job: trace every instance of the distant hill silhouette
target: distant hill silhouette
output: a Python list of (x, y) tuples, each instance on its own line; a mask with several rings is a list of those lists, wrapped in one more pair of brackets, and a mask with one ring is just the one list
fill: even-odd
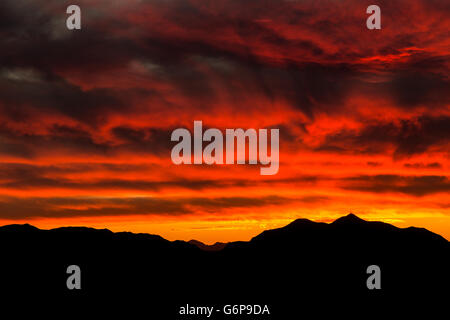
[[(0, 227), (2, 290), (8, 292), (11, 299), (56, 301), (82, 306), (86, 303), (115, 303), (119, 306), (133, 306), (132, 310), (145, 308), (159, 319), (192, 319), (177, 317), (178, 308), (189, 303), (216, 304), (269, 304), (271, 309), (271, 317), (260, 316), (253, 319), (295, 319), (301, 310), (312, 309), (318, 314), (334, 315), (344, 306), (345, 314), (353, 314), (358, 306), (377, 306), (409, 304), (430, 299), (439, 305), (440, 298), (448, 298), (450, 261), (450, 243), (442, 237), (422, 228), (400, 228), (381, 222), (369, 222), (350, 214), (328, 224), (299, 219), (282, 228), (264, 231), (249, 241), (207, 246), (199, 242), (168, 241), (156, 235), (130, 233), (79, 227), (69, 227), (50, 230), (41, 230), (30, 225), (12, 225)], [(82, 289), (71, 291), (66, 288), (66, 267), (73, 264), (80, 265), (82, 272)], [(381, 290), (368, 290), (366, 286), (366, 268), (374, 264), (381, 267)], [(349, 309), (345, 307), (349, 300), (351, 305)], [(217, 315), (212, 319), (221, 319), (221, 315)], [(322, 308), (323, 304), (334, 308)]]
[(227, 244), (225, 244), (227, 243), (217, 242), (212, 245), (208, 245), (201, 242), (197, 240), (190, 240), (188, 243), (192, 244), (205, 251), (220, 251), (224, 249)]

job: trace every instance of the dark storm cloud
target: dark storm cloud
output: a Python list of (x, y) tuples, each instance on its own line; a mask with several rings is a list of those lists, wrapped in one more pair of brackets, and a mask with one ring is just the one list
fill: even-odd
[(297, 200), (275, 196), (248, 198), (242, 197), (204, 198), (200, 197), (196, 198), (154, 198), (150, 197), (128, 198), (94, 198), (73, 197), (67, 198), (62, 197), (54, 198), (34, 198), (32, 197), (24, 199), (11, 197), (6, 197), (0, 198), (0, 218), (7, 219), (18, 219), (44, 217), (62, 217), (99, 216), (108, 216), (136, 214), (153, 215), (183, 215), (192, 213), (197, 210), (218, 212), (228, 208), (245, 208), (252, 207), (257, 208), (269, 205), (282, 205), (287, 203), (291, 203)]
[(36, 175), (25, 172), (23, 176), (16, 176), (15, 181), (4, 182), (0, 183), (1, 187), (8, 188), (31, 189), (38, 188), (44, 189), (49, 188), (87, 190), (105, 190), (109, 191), (114, 190), (118, 190), (155, 191), (155, 192), (170, 188), (178, 188), (194, 190), (202, 190), (214, 188), (214, 189), (228, 187), (230, 183), (216, 180), (190, 180), (184, 179), (168, 181), (136, 180), (116, 179), (102, 179), (98, 181), (90, 182), (86, 182), (61, 178), (53, 178)]
[(331, 150), (339, 152), (371, 153), (384, 153), (389, 146), (395, 146), (394, 157), (398, 158), (411, 156), (415, 154), (421, 154), (433, 147), (446, 146), (450, 141), (450, 117), (442, 116), (438, 117), (423, 116), (412, 120), (401, 120), (393, 122), (368, 124), (359, 131), (353, 130), (344, 130), (327, 136), (324, 143), (317, 150)]
[[(62, 126), (56, 126), (51, 128), (51, 134), (35, 134), (23, 133), (19, 131), (15, 131), (7, 126), (0, 126), (0, 153), (4, 155), (10, 155), (28, 159), (32, 159), (40, 155), (47, 154), (56, 150), (62, 154), (82, 154), (86, 155), (93, 154), (101, 154), (105, 155), (110, 154), (114, 151), (112, 147), (105, 143), (97, 143), (88, 132), (79, 129)], [(16, 150), (22, 150), (21, 154)]]
[[(326, 6), (319, 12), (312, 11), (313, 1), (294, 3), (287, 1), (232, 1), (201, 5), (186, 1), (145, 1), (135, 7), (122, 7), (121, 16), (106, 2), (82, 3), (85, 28), (80, 32), (71, 32), (65, 29), (65, 5), (55, 0), (43, 2), (35, 0), (19, 5), (17, 1), (3, 0), (1, 6), (1, 43), (0, 63), (5, 69), (14, 70), (18, 68), (34, 70), (43, 76), (40, 82), (31, 83), (7, 79), (0, 80), (0, 101), (3, 113), (14, 119), (28, 119), (30, 106), (45, 110), (58, 112), (83, 122), (101, 121), (114, 112), (129, 112), (132, 105), (128, 100), (161, 95), (155, 92), (136, 88), (130, 91), (116, 89), (98, 88), (86, 91), (54, 75), (66, 72), (76, 72), (87, 76), (94, 73), (108, 76), (110, 71), (119, 68), (128, 68), (130, 63), (136, 61), (149, 61), (158, 68), (152, 73), (153, 80), (170, 84), (183, 96), (191, 109), (203, 108), (223, 95), (214, 88), (219, 87), (231, 97), (237, 104), (249, 95), (262, 96), (271, 101), (286, 101), (312, 119), (317, 112), (341, 113), (346, 100), (353, 87), (363, 87), (374, 96), (389, 95), (402, 107), (413, 107), (425, 104), (442, 105), (449, 102), (449, 81), (432, 66), (443, 64), (442, 57), (420, 54), (420, 59), (413, 59), (406, 65), (395, 65), (389, 68), (389, 77), (382, 83), (374, 84), (367, 81), (366, 66), (356, 59), (375, 53), (371, 50), (358, 47), (359, 53), (352, 49), (353, 39), (341, 31), (334, 39), (328, 38), (337, 31), (342, 23), (340, 15)], [(173, 34), (160, 30), (149, 22), (134, 21), (129, 16), (148, 5), (167, 22), (168, 28), (173, 27)], [(413, 46), (417, 40), (411, 33), (403, 37), (396, 37), (379, 50), (378, 54), (397, 54), (406, 46)], [(308, 38), (288, 37), (270, 24), (261, 23), (259, 19), (278, 22), (285, 27), (304, 26), (307, 31), (322, 35)], [(338, 54), (323, 46), (325, 39), (343, 45)], [(220, 67), (210, 65), (212, 72), (207, 74), (196, 62), (206, 64), (212, 60), (222, 62)], [(234, 42), (228, 44), (216, 36), (229, 31)], [(393, 10), (401, 10), (401, 4), (382, 3)], [(177, 33), (177, 29), (190, 30), (190, 33)], [(448, 6), (440, 4), (441, 10), (448, 10)], [(350, 24), (356, 16), (350, 15)], [(340, 61), (329, 62), (332, 57)]]
[(401, 106), (406, 107), (413, 107), (423, 105), (430, 107), (446, 105), (450, 103), (450, 80), (446, 75), (429, 72), (399, 72), (393, 76), (392, 81), (387, 85), (396, 103)]
[(202, 190), (210, 188), (221, 188), (239, 185), (252, 185), (245, 180), (226, 180), (198, 179), (194, 180), (181, 178), (170, 180), (164, 180), (138, 179), (110, 178), (90, 179), (86, 182), (79, 179), (69, 179), (64, 175), (74, 173), (82, 173), (104, 171), (110, 171), (117, 174), (123, 171), (128, 172), (148, 170), (149, 174), (154, 170), (158, 170), (158, 166), (150, 165), (144, 166), (100, 164), (72, 164), (56, 166), (44, 166), (10, 163), (0, 164), (0, 186), (6, 188), (32, 189), (37, 188), (50, 188), (67, 189), (90, 190), (134, 190), (159, 191), (169, 188), (178, 188), (196, 190)]
[(24, 199), (8, 197), (0, 199), (0, 217), (6, 219), (19, 219), (41, 217), (56, 217), (60, 218), (65, 217), (96, 216), (109, 216), (133, 214), (146, 214), (179, 215), (188, 214), (192, 212), (183, 202), (174, 200), (157, 198), (111, 198), (107, 199), (95, 198), (28, 198)]
[[(131, 55), (136, 55), (137, 48), (132, 41), (124, 37), (117, 37), (106, 33), (108, 27), (107, 24), (125, 26), (115, 17), (108, 14), (108, 5), (102, 9), (96, 8), (94, 4), (79, 3), (83, 9), (83, 19), (85, 27), (82, 32), (72, 32), (66, 29), (66, 9), (69, 4), (56, 0), (48, 0), (44, 2), (37, 0), (29, 0), (25, 3), (12, 0), (3, 0), (0, 15), (3, 24), (0, 30), (2, 36), (0, 43), (9, 50), (0, 51), (0, 61), (2, 66), (14, 67), (33, 68), (47, 74), (52, 74), (54, 70), (75, 69), (82, 69), (93, 72), (97, 70), (104, 70), (127, 62)], [(101, 24), (103, 20), (105, 24)]]
[[(237, 51), (232, 48), (217, 48), (209, 44), (191, 40), (175, 39), (149, 39), (146, 45), (147, 58), (160, 66), (159, 75), (160, 79), (173, 85), (186, 97), (193, 100), (199, 108), (219, 98), (221, 92), (216, 92), (212, 84), (217, 83), (230, 97), (237, 105), (248, 97), (257, 96), (275, 102), (279, 100), (288, 102), (293, 106), (312, 118), (315, 112), (322, 111), (333, 113), (341, 111), (349, 91), (361, 75), (359, 71), (349, 64), (324, 64), (309, 62), (297, 63), (289, 60), (281, 65), (268, 62), (260, 59), (257, 54), (247, 50)], [(296, 42), (289, 44), (297, 50), (310, 50), (311, 42)], [(191, 62), (197, 62), (208, 65), (211, 71), (207, 74), (195, 68), (196, 64)]]
[(125, 152), (139, 154), (146, 154), (170, 157), (170, 151), (175, 143), (170, 140), (172, 129), (154, 128), (147, 128), (141, 129), (126, 127), (116, 127), (112, 129), (112, 139), (98, 142), (90, 132), (78, 127), (63, 125), (55, 125), (49, 128), (48, 134), (33, 134), (20, 132), (4, 125), (0, 125), (0, 154), (8, 156), (12, 156), (20, 158), (31, 159), (44, 155), (56, 149), (60, 154), (73, 155), (95, 155), (114, 156)]
[(330, 113), (339, 112), (344, 105), (344, 102), (355, 79), (356, 72), (352, 70), (350, 66), (342, 64), (342, 65), (327, 66), (313, 63), (309, 63), (300, 66), (296, 65), (287, 65), (283, 67), (257, 66), (253, 68), (252, 73), (255, 77), (255, 82), (259, 84), (257, 90), (263, 93), (269, 98), (274, 101), (279, 100), (285, 100), (289, 101), (291, 105), (299, 109), (308, 116), (312, 118), (317, 111), (325, 111)]
[(166, 129), (162, 128), (136, 128), (121, 126), (112, 128), (112, 133), (116, 139), (120, 142), (119, 148), (124, 151), (131, 151), (137, 153), (150, 153), (160, 155), (166, 155), (170, 154), (170, 151), (176, 143), (171, 141), (171, 132), (177, 128), (175, 127)]
[[(152, 173), (162, 169), (156, 165), (127, 165), (70, 163), (63, 165), (35, 165), (15, 163), (2, 163), (0, 167), (0, 187), (14, 189), (26, 190), (36, 188), (40, 189), (55, 188), (59, 189), (94, 190), (140, 190), (157, 192), (172, 188), (194, 190), (201, 190), (231, 188), (235, 187), (244, 188), (279, 185), (310, 185), (329, 178), (324, 176), (323, 177), (306, 175), (283, 179), (261, 180), (237, 179), (198, 179), (176, 178), (165, 180), (152, 179)], [(112, 177), (121, 173), (144, 172), (141, 179), (114, 178), (104, 177), (96, 179), (90, 179), (86, 181), (68, 178), (67, 175), (81, 173), (110, 172)]]
[(412, 169), (441, 169), (443, 165), (437, 162), (433, 162), (431, 163), (405, 163), (404, 166), (405, 168)]
[(423, 196), (438, 193), (445, 193), (450, 191), (450, 180), (445, 176), (436, 176), (432, 175), (426, 176), (412, 176), (390, 175), (378, 175), (372, 176), (362, 175), (343, 179), (342, 179), (340, 183), (343, 189), (353, 190), (365, 192), (378, 193), (400, 193), (415, 196)]
[(47, 113), (66, 116), (77, 120), (83, 123), (94, 125), (105, 118), (105, 116), (111, 113), (125, 113), (130, 112), (133, 99), (141, 99), (152, 95), (152, 91), (145, 91), (138, 89), (115, 90), (102, 88), (87, 90), (83, 90), (79, 87), (69, 83), (58, 77), (48, 77), (31, 81), (22, 77), (21, 73), (28, 73), (19, 69), (15, 69), (3, 71), (3, 76), (0, 68), (0, 110), (2, 110), (3, 115), (14, 121), (20, 122), (25, 121), (31, 121), (40, 114)]
[(19, 163), (0, 163), (0, 179), (5, 180), (14, 180), (15, 178), (26, 179), (40, 175), (44, 176), (57, 175), (57, 176), (67, 174), (93, 172), (109, 172), (117, 174), (127, 172), (133, 173), (134, 172), (139, 172), (151, 170), (158, 170), (161, 168), (157, 165), (151, 164), (130, 164), (122, 163), (118, 164), (108, 163), (70, 163), (46, 165), (38, 165)]

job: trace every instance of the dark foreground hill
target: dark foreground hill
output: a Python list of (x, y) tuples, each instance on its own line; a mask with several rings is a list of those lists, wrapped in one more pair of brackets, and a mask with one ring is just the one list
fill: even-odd
[[(75, 227), (41, 230), (29, 225), (13, 225), (0, 227), (1, 262), (0, 266), (1, 290), (7, 294), (8, 300), (22, 303), (41, 302), (52, 305), (57, 300), (59, 306), (68, 304), (80, 310), (87, 305), (104, 306), (105, 310), (127, 309), (131, 312), (142, 311), (151, 319), (207, 319), (206, 315), (193, 317), (178, 315), (181, 306), (213, 306), (221, 311), (224, 305), (245, 304), (269, 305), (271, 315), (245, 316), (225, 315), (219, 310), (209, 319), (296, 319), (307, 310), (319, 315), (361, 315), (358, 310), (382, 310), (387, 306), (410, 309), (422, 304), (435, 309), (449, 297), (450, 247), (448, 240), (424, 229), (414, 228), (400, 229), (382, 222), (367, 222), (351, 214), (328, 224), (299, 219), (283, 228), (265, 231), (248, 242), (229, 243), (221, 250), (201, 250), (198, 243), (170, 242), (158, 236)], [(66, 270), (69, 265), (77, 265), (81, 267), (82, 290), (68, 290), (66, 286)], [(371, 265), (378, 265), (381, 270), (381, 290), (369, 290), (366, 285), (367, 269)]]

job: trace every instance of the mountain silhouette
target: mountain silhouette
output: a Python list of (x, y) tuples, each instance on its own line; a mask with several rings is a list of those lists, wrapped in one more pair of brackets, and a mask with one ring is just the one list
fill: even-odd
[[(268, 304), (272, 315), (255, 317), (266, 319), (286, 319), (299, 316), (299, 302), (303, 310), (310, 309), (317, 313), (334, 315), (351, 300), (350, 315), (357, 307), (377, 305), (378, 311), (383, 306), (432, 300), (436, 303), (448, 297), (450, 262), (449, 264), (450, 243), (442, 237), (422, 228), (398, 228), (387, 223), (367, 221), (350, 214), (331, 223), (315, 222), (305, 219), (298, 219), (284, 227), (265, 231), (246, 242), (242, 241), (208, 246), (196, 241), (169, 241), (157, 235), (138, 234), (80, 227), (67, 227), (48, 230), (41, 230), (30, 225), (12, 225), (0, 227), (2, 290), (8, 292), (11, 299), (57, 301), (61, 303), (75, 303), (79, 306), (95, 301), (96, 305), (118, 301), (118, 305), (151, 308), (152, 315), (158, 315), (158, 319), (177, 319), (179, 306), (188, 304), (211, 304), (219, 307), (225, 304)], [(82, 273), (82, 290), (68, 290), (66, 286), (68, 265), (79, 265)], [(365, 282), (369, 276), (367, 269), (372, 264), (381, 268), (381, 290), (369, 290)], [(322, 309), (323, 304), (334, 305), (338, 309)], [(220, 313), (213, 319), (233, 319)]]
[(192, 244), (196, 246), (202, 250), (207, 251), (220, 251), (224, 249), (227, 244), (225, 243), (219, 242), (213, 243), (215, 244), (209, 245), (205, 244), (197, 240), (190, 240), (188, 243)]

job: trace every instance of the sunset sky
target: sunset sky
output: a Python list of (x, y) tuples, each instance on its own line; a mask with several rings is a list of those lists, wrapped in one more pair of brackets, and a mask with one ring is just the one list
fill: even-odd
[[(401, 227), (414, 226), (423, 227), (450, 238), (450, 1), (438, 0), (283, 0), (27, 0), (0, 0), (0, 224), (27, 223), (43, 228), (73, 225), (158, 234), (170, 240), (197, 239), (206, 242), (247, 240), (265, 229), (284, 226), (298, 217), (327, 222), (352, 212), (365, 219), (385, 221)], [(171, 131), (183, 127), (192, 131), (194, 120), (201, 120), (207, 128), (280, 128), (280, 165), (278, 175), (260, 176), (260, 165), (174, 165), (171, 160)], [(66, 27), (66, 6), (75, 3), (82, 9), (82, 30), (69, 31)], [(366, 8), (372, 4), (380, 5), (382, 15), (382, 30), (368, 30)]]

